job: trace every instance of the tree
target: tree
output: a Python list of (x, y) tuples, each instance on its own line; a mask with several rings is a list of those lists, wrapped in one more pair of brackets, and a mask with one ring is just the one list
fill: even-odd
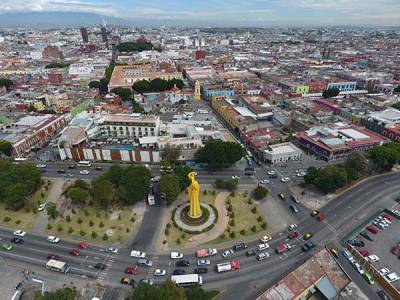
[(313, 184), (318, 175), (318, 169), (312, 166), (307, 169), (307, 173), (304, 177), (304, 180), (306, 184)]
[(33, 300), (75, 300), (77, 296), (76, 291), (70, 288), (64, 288), (62, 289), (58, 289), (54, 291), (50, 292), (46, 292), (42, 297), (41, 292), (38, 291), (35, 295)]
[(201, 162), (207, 163), (212, 166), (216, 166), (220, 167), (227, 166), (231, 166), (242, 158), (244, 154), (243, 148), (239, 144), (232, 142), (226, 142), (219, 140), (212, 140), (205, 145), (204, 148), (199, 149), (196, 154), (197, 159)]
[(124, 169), (124, 174), (122, 178), (119, 190), (120, 194), (120, 198), (125, 204), (132, 205), (139, 201), (144, 199), (150, 189), (150, 172), (146, 167), (142, 166), (129, 166)]
[(222, 189), (226, 189), (230, 191), (233, 191), (237, 189), (237, 184), (238, 184), (237, 180), (229, 180), (217, 179), (216, 181), (215, 179), (214, 186), (217, 188)]
[(348, 181), (347, 173), (344, 167), (332, 165), (329, 165), (319, 170), (318, 175), (314, 182), (315, 186), (316, 186), (321, 190), (326, 193), (331, 193), (335, 191), (339, 188), (344, 186)]
[(400, 144), (396, 143), (390, 143), (392, 144), (388, 144), (374, 147), (368, 151), (368, 155), (376, 165), (380, 168), (384, 170), (390, 170), (392, 169), (394, 164), (398, 163), (400, 160)]
[(139, 93), (146, 93), (150, 91), (150, 82), (146, 80), (140, 80), (135, 82), (132, 87), (133, 90)]
[(150, 88), (152, 92), (161, 92), (169, 89), (170, 85), (169, 85), (168, 81), (165, 80), (160, 78), (156, 78), (150, 81)]
[(73, 187), (68, 189), (68, 195), (74, 204), (77, 204), (84, 205), (88, 197), (88, 191), (84, 189), (77, 187)]
[(100, 89), (100, 81), (90, 81), (88, 85), (89, 88), (95, 88)]
[(181, 148), (178, 146), (171, 145), (168, 143), (163, 149), (161, 155), (162, 159), (168, 161), (171, 165), (175, 165), (178, 161), (179, 158), (181, 154)]
[(73, 186), (77, 188), (86, 189), (84, 190), (89, 190), (90, 187), (88, 183), (85, 181), (81, 179), (77, 179), (74, 183), (74, 185)]
[(9, 142), (5, 140), (0, 140), (0, 154), (6, 155), (7, 156), (11, 156), (12, 150), (12, 144)]
[(55, 219), (59, 216), (59, 212), (56, 207), (56, 204), (51, 202), (52, 203), (48, 203), (47, 208), (47, 214), (50, 218)]
[(266, 197), (268, 193), (268, 189), (264, 188), (266, 187), (260, 186), (258, 186), (254, 189), (253, 193), (253, 197), (258, 200), (260, 200)]
[(122, 179), (124, 176), (124, 168), (120, 167), (122, 166), (118, 164), (113, 164), (105, 174), (105, 177), (117, 188), (120, 186)]
[(109, 79), (103, 78), (99, 80), (100, 87), (99, 85), (99, 90), (102, 95), (107, 94), (108, 90)]
[(191, 183), (188, 177), (188, 175), (192, 170), (192, 169), (185, 165), (178, 165), (180, 166), (176, 166), (174, 170), (175, 175), (178, 177), (180, 188), (181, 191), (185, 190)]
[(328, 89), (323, 92), (322, 96), (325, 98), (329, 98), (338, 96), (340, 94), (340, 90), (336, 88), (331, 88), (333, 89)]
[(119, 43), (117, 47), (118, 51), (123, 52), (140, 52), (150, 50), (154, 49), (152, 43), (148, 42), (141, 43), (131, 42), (121, 42), (123, 43)]
[(172, 280), (167, 280), (161, 285), (160, 292), (160, 298), (158, 299), (169, 300), (186, 300), (185, 294), (183, 289), (176, 286), (175, 282), (171, 281)]
[(392, 91), (395, 93), (400, 93), (400, 85), (399, 85)]
[(195, 286), (185, 290), (186, 298), (186, 299), (191, 300), (210, 300), (216, 297), (219, 293), (218, 291), (206, 291), (199, 287), (199, 286)]
[(174, 78), (168, 81), (170, 89), (176, 85), (177, 88), (182, 89), (183, 89), (184, 86), (184, 82), (180, 79), (178, 79)]
[(20, 209), (24, 206), (27, 201), (27, 195), (29, 194), (27, 190), (27, 186), (25, 184), (21, 183), (16, 183), (6, 187), (3, 192), (4, 202), (7, 208), (16, 211)]
[(178, 176), (174, 174), (162, 174), (159, 181), (158, 186), (158, 187), (160, 194), (164, 193), (166, 197), (167, 203), (170, 204), (176, 200), (181, 190), (181, 188)]
[(129, 300), (161, 300), (159, 299), (166, 300), (183, 300), (190, 299), (185, 297), (185, 294), (183, 289), (177, 287), (175, 283), (170, 280), (167, 280), (159, 287), (151, 285), (145, 283), (141, 283), (135, 288), (131, 297), (127, 298)]
[(101, 207), (106, 208), (107, 208), (112, 204), (113, 200), (114, 192), (114, 188), (111, 182), (103, 177), (98, 177), (92, 180), (90, 193), (94, 202)]
[(131, 100), (132, 96), (132, 94), (131, 90), (126, 88), (119, 87), (111, 90), (111, 92), (119, 96), (120, 96), (121, 100), (125, 102)]
[(0, 87), (4, 87), (3, 86), (8, 90), (14, 85), (14, 82), (11, 80), (7, 78), (0, 77)]
[(349, 182), (350, 181), (356, 180), (359, 178), (365, 173), (367, 168), (367, 164), (366, 159), (363, 153), (359, 152), (354, 152), (350, 154), (349, 154), (344, 163), (344, 167), (346, 170)]
[(64, 63), (54, 62), (52, 63), (51, 63), (45, 66), (45, 69), (62, 68), (70, 67), (68, 66), (71, 64), (67, 63)]

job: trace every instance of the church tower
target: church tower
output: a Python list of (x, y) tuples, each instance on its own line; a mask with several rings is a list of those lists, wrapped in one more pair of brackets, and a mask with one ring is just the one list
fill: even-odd
[(200, 100), (201, 98), (201, 89), (200, 82), (197, 80), (195, 83), (195, 87), (194, 96), (195, 100)]

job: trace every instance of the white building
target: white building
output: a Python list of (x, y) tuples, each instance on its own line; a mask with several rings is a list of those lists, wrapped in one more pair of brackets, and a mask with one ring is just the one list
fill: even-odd
[(267, 162), (276, 164), (277, 163), (285, 162), (290, 161), (296, 161), (301, 160), (303, 154), (301, 150), (291, 143), (284, 143), (280, 144), (270, 145), (269, 149), (264, 151), (264, 158)]

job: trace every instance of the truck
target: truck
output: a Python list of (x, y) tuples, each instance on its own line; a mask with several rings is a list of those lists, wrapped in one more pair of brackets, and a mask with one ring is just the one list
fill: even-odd
[(216, 265), (216, 271), (219, 273), (235, 270), (241, 269), (240, 268), (240, 266), (238, 262), (234, 260), (230, 262), (221, 263)]
[(130, 254), (131, 257), (140, 258), (144, 258), (146, 257), (146, 253), (138, 250), (132, 250)]
[(282, 243), (280, 244), (276, 247), (276, 251), (278, 254), (282, 254), (292, 248), (291, 247), (289, 244)]
[(196, 254), (197, 258), (202, 258), (214, 255), (218, 254), (217, 253), (217, 249), (213, 248), (206, 248), (198, 250), (197, 249)]
[(154, 195), (148, 194), (148, 203), (150, 206), (155, 205), (155, 199)]

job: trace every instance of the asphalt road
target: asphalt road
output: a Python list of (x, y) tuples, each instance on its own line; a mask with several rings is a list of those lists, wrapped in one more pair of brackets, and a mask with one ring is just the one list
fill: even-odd
[[(209, 273), (204, 275), (204, 288), (215, 288), (228, 287), (227, 291), (223, 294), (222, 299), (229, 299), (229, 295), (235, 295), (239, 299), (253, 299), (260, 289), (269, 286), (277, 279), (296, 267), (313, 253), (303, 253), (300, 248), (304, 242), (301, 237), (294, 240), (288, 241), (286, 231), (274, 236), (270, 243), (270, 258), (259, 263), (254, 257), (246, 257), (244, 251), (238, 252), (228, 259), (224, 259), (219, 255), (210, 258), (213, 264), (209, 267)], [(358, 222), (372, 214), (378, 209), (391, 206), (394, 197), (400, 191), (400, 173), (390, 173), (377, 178), (372, 178), (362, 183), (341, 195), (321, 209), (327, 216), (326, 221), (320, 222), (306, 215), (299, 223), (299, 231), (303, 234), (311, 231), (314, 235), (311, 240), (320, 248), (332, 241), (337, 241), (354, 227)], [(61, 259), (72, 265), (72, 273), (64, 278), (81, 276), (93, 278), (108, 286), (115, 287), (120, 287), (119, 281), (122, 277), (124, 268), (136, 264), (137, 259), (129, 257), (131, 247), (122, 248), (117, 255), (109, 255), (100, 247), (90, 246), (89, 250), (82, 250), (82, 256), (74, 257), (69, 254), (70, 249), (77, 247), (75, 242), (62, 241), (58, 244), (49, 244), (44, 237), (28, 234), (23, 245), (14, 245), (14, 249), (9, 252), (2, 251), (1, 256), (6, 260), (22, 262), (28, 266), (44, 267), (47, 261), (46, 255), (50, 253), (60, 255)], [(153, 274), (155, 268), (161, 268), (166, 269), (170, 275), (175, 268), (175, 262), (169, 258), (169, 255), (148, 253), (148, 257), (153, 261), (153, 268), (140, 267), (138, 275), (132, 276), (138, 280), (142, 278), (153, 278), (157, 284), (166, 278), (155, 278)], [(216, 263), (232, 260), (237, 260), (241, 266), (240, 270), (219, 274), (213, 270)], [(289, 242), (294, 248), (284, 255), (275, 254), (274, 248), (282, 241)], [(192, 272), (197, 261), (193, 251), (185, 254), (185, 259), (190, 260), (191, 266), (186, 268), (187, 273)], [(11, 230), (0, 230), (0, 237), (2, 242), (9, 241), (12, 236)], [(97, 262), (103, 262), (107, 264), (107, 270), (98, 272), (92, 266)], [(249, 248), (256, 248), (258, 241), (248, 244)], [(141, 243), (139, 239), (134, 245), (138, 251)], [(157, 219), (151, 217), (147, 220), (157, 223)], [(147, 246), (146, 240), (142, 245)]]

